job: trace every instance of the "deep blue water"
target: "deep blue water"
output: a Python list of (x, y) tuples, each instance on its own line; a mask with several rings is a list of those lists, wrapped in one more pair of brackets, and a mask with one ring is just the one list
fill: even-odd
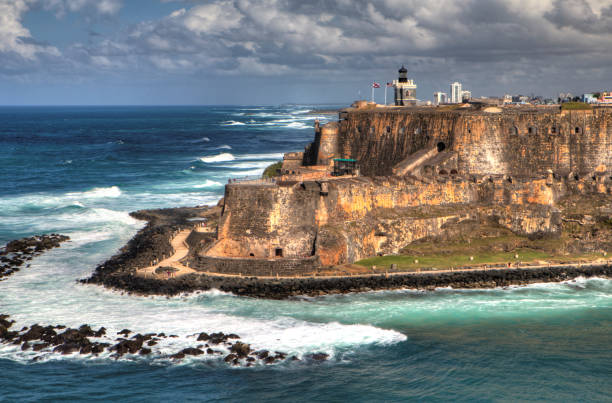
[[(248, 107), (213, 107), (74, 107), (0, 108), (0, 244), (18, 237), (56, 231), (70, 235), (73, 241), (34, 260), (32, 266), (0, 283), (0, 313), (10, 313), (20, 327), (31, 323), (104, 326), (115, 332), (126, 327), (138, 332), (163, 331), (180, 335), (159, 345), (152, 358), (130, 357), (117, 361), (105, 355), (97, 358), (43, 353), (41, 362), (32, 362), (35, 352), (23, 352), (16, 346), (0, 345), (0, 400), (5, 401), (364, 401), (542, 401), (612, 401), (612, 280), (598, 279), (491, 290), (468, 291), (443, 289), (430, 292), (396, 291), (278, 301), (255, 300), (214, 292), (171, 298), (141, 298), (74, 283), (112, 255), (143, 225), (126, 214), (135, 209), (216, 203), (228, 178), (260, 174), (264, 167), (281, 158), (283, 152), (302, 149), (313, 138), (312, 124), (317, 115), (305, 113), (314, 106)], [(313, 352), (326, 351), (332, 358), (326, 363), (297, 362), (251, 368), (230, 368), (220, 361), (197, 357), (177, 365), (163, 356), (195, 344), (191, 335), (200, 331), (236, 332), (255, 347), (284, 351), (301, 357)]]

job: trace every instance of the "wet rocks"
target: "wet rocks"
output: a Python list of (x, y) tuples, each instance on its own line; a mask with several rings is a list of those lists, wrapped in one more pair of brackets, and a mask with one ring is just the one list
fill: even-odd
[[(102, 327), (96, 331), (86, 324), (73, 328), (58, 325), (54, 326), (43, 326), (39, 324), (34, 324), (28, 327), (24, 327), (19, 331), (10, 330), (13, 324), (8, 315), (0, 315), (0, 343), (14, 344), (24, 351), (42, 352), (66, 355), (72, 354), (89, 355), (95, 356), (105, 352), (112, 352), (112, 357), (117, 359), (127, 354), (145, 356), (156, 354), (150, 347), (156, 345), (161, 339), (167, 337), (162, 333), (133, 334), (131, 338), (126, 338), (132, 331), (125, 329), (118, 333), (121, 337), (116, 338), (114, 343), (99, 342), (95, 339), (106, 335), (106, 329)], [(210, 333), (202, 332), (196, 334), (198, 341), (207, 341), (207, 344), (199, 344), (195, 347), (187, 347), (171, 355), (163, 356), (175, 360), (181, 360), (186, 358), (205, 355), (223, 357), (223, 361), (234, 366), (252, 366), (258, 362), (268, 365), (282, 362), (301, 361), (295, 356), (291, 356), (288, 360), (286, 353), (279, 351), (271, 353), (267, 350), (254, 351), (249, 344), (240, 341), (240, 336), (221, 332)], [(328, 358), (327, 354), (321, 353), (309, 355), (309, 360), (320, 361)], [(210, 345), (220, 345), (218, 350), (213, 349)], [(42, 356), (38, 355), (33, 361), (39, 361)]]
[(56, 234), (40, 235), (11, 241), (0, 250), (0, 280), (20, 270), (23, 265), (34, 257), (39, 255), (45, 251), (54, 248), (59, 247), (61, 243), (69, 240), (68, 236)]

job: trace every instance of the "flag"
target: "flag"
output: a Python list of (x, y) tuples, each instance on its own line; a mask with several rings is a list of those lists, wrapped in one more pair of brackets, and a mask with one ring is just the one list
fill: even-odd
[(372, 84), (373, 89), (374, 88), (379, 88), (381, 87), (379, 83), (375, 82)]
[(388, 87), (392, 87), (394, 85), (390, 82), (387, 82), (386, 86)]

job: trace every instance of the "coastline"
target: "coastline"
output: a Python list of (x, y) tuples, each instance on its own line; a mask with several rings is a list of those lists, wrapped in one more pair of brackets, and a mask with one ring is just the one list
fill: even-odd
[(212, 216), (218, 207), (211, 208), (199, 207), (156, 210), (146, 210), (130, 213), (134, 217), (149, 222), (115, 255), (97, 267), (91, 277), (80, 280), (81, 283), (101, 285), (108, 288), (139, 295), (170, 295), (215, 289), (241, 296), (272, 299), (284, 299), (302, 295), (306, 296), (403, 289), (430, 290), (443, 287), (458, 289), (493, 288), (538, 283), (567, 281), (580, 277), (612, 277), (612, 265), (605, 263), (551, 265), (547, 267), (497, 268), (463, 268), (455, 271), (445, 270), (426, 272), (367, 274), (346, 276), (281, 277), (261, 277), (215, 274), (211, 273), (191, 273), (165, 279), (138, 275), (138, 270), (149, 266), (149, 262), (172, 254), (171, 239), (176, 232), (195, 226), (191, 220), (195, 217)]

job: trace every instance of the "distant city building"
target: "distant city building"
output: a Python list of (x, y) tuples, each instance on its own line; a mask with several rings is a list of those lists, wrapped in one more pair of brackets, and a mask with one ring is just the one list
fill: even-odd
[(509, 94), (505, 94), (503, 98), (503, 102), (504, 104), (508, 104), (512, 103), (512, 96)]
[(416, 105), (417, 101), (416, 96), (416, 89), (417, 87), (413, 80), (409, 80), (407, 77), (407, 70), (403, 65), (399, 70), (399, 76), (398, 80), (394, 80), (393, 84), (395, 95), (395, 105), (399, 106), (410, 105)]
[(469, 101), (472, 97), (471, 91), (467, 90), (464, 90), (461, 92), (462, 94), (461, 98), (464, 103)]
[(605, 104), (612, 104), (612, 92), (602, 92), (601, 95), (600, 99), (599, 97), (599, 102)]
[(457, 103), (461, 103), (462, 101), (462, 84), (458, 82), (455, 82), (451, 84), (450, 89), (450, 103), (456, 104)]
[(433, 97), (434, 95), (434, 105), (437, 105), (444, 104), (448, 103), (448, 97), (447, 93), (441, 92), (434, 92)]
[(588, 103), (591, 104), (598, 103), (598, 98), (593, 95), (595, 94), (590, 93), (586, 93), (582, 95), (582, 102)]

